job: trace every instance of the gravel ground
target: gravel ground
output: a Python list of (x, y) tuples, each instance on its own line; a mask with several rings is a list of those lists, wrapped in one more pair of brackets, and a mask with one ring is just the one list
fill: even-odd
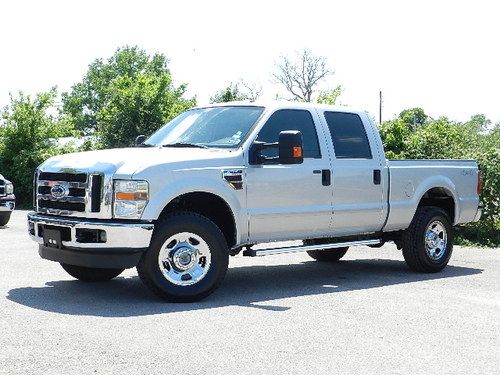
[(25, 211), (16, 211), (7, 227), (0, 229), (0, 373), (5, 374), (263, 374), (500, 374), (500, 249), (481, 249), (456, 247), (450, 264), (442, 273), (429, 275), (412, 273), (407, 268), (400, 253), (391, 243), (379, 249), (363, 247), (351, 249), (339, 264), (322, 264), (314, 261), (305, 254), (281, 255), (258, 258), (233, 257), (222, 287), (206, 300), (192, 304), (172, 304), (161, 302), (142, 285), (134, 268), (108, 283), (86, 284), (74, 280), (56, 263), (40, 259), (36, 247), (26, 235)]

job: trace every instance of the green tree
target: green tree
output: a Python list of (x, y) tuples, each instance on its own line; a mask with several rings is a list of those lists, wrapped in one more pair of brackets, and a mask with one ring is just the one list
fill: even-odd
[(336, 105), (337, 100), (342, 93), (343, 89), (341, 85), (339, 85), (333, 89), (329, 90), (321, 91), (317, 99), (317, 103), (322, 104)]
[(238, 83), (230, 83), (226, 88), (217, 91), (214, 95), (210, 97), (210, 103), (221, 103), (235, 101), (241, 101), (246, 100), (255, 101), (261, 96), (262, 92), (262, 88), (260, 85), (253, 83), (249, 83), (241, 79)]
[(14, 183), (16, 196), (20, 205), (28, 205), (32, 200), (32, 186), (33, 174), (36, 167), (48, 158), (57, 154), (74, 151), (75, 149), (70, 146), (61, 148), (57, 144), (57, 138), (64, 136), (71, 136), (75, 134), (73, 127), (67, 120), (58, 118), (55, 102), (57, 94), (55, 88), (48, 92), (36, 94), (33, 98), (20, 92), (18, 97), (11, 97), (11, 103), (1, 112), (0, 133), (0, 169), (4, 175)]
[(413, 108), (404, 110), (400, 113), (398, 118), (404, 123), (408, 125), (413, 129), (426, 123), (429, 118), (425, 113), (423, 109), (417, 107)]
[(70, 92), (63, 94), (63, 112), (74, 123), (76, 128), (85, 134), (95, 134), (103, 147), (118, 147), (132, 145), (136, 136), (140, 134), (150, 134), (181, 112), (195, 105), (195, 99), (184, 99), (187, 85), (174, 86), (167, 59), (163, 54), (157, 54), (150, 56), (137, 47), (130, 47), (126, 46), (117, 50), (114, 55), (107, 60), (97, 59), (89, 65), (88, 71), (81, 82), (74, 85)]
[(408, 144), (412, 131), (418, 126), (422, 125), (427, 121), (428, 117), (421, 108), (413, 108), (411, 109), (403, 110), (396, 119), (385, 122), (380, 125), (380, 133), (384, 146), (387, 157), (395, 159), (404, 157), (404, 154), (408, 148)]
[(235, 101), (241, 101), (249, 99), (247, 95), (240, 90), (238, 82), (237, 84), (230, 83), (225, 89), (219, 90), (212, 96), (210, 98), (210, 103), (221, 103)]
[(489, 129), (491, 125), (491, 121), (483, 114), (478, 114), (471, 116), (471, 119), (467, 122), (464, 124), (469, 128), (470, 128), (476, 132), (479, 133), (483, 133), (488, 132)]

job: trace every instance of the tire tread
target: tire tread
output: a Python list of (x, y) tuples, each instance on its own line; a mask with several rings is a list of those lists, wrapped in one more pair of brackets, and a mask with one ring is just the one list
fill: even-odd
[(114, 278), (123, 272), (124, 269), (104, 268), (93, 268), (78, 266), (63, 263), (59, 263), (62, 267), (68, 274), (77, 279), (84, 282), (95, 282), (108, 281)]
[[(425, 227), (432, 217), (439, 215), (443, 216), (449, 222), (448, 215), (440, 208), (432, 206), (424, 206), (418, 208), (410, 225), (403, 233), (402, 240), (402, 252), (406, 263), (413, 271), (427, 273), (437, 272), (441, 270), (445, 267), (447, 262), (441, 266), (431, 268), (424, 260), (420, 254), (419, 247), (419, 238)], [(452, 241), (452, 237), (447, 240)], [(447, 235), (451, 236), (451, 232)]]
[[(181, 296), (169, 294), (156, 285), (150, 277), (148, 277), (146, 269), (146, 261), (147, 251), (141, 259), (136, 267), (139, 278), (150, 291), (157, 296), (169, 302), (193, 302), (198, 301), (208, 296), (220, 286), (224, 278), (227, 271), (227, 267), (224, 268), (223, 275), (210, 288), (203, 292), (192, 296)], [(181, 218), (187, 218), (191, 220), (202, 221), (208, 221), (212, 226), (216, 236), (227, 249), (227, 244), (224, 235), (218, 226), (206, 217), (194, 212), (184, 211), (180, 211), (171, 213), (164, 217), (157, 225), (155, 232), (159, 230), (166, 225)]]

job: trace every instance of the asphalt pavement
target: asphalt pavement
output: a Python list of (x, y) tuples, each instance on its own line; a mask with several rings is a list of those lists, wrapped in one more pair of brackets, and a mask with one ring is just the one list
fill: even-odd
[(378, 249), (365, 247), (352, 248), (338, 265), (315, 262), (306, 254), (278, 255), (259, 258), (231, 257), (229, 270), (222, 287), (203, 302), (188, 304), (165, 303), (154, 296), (143, 286), (134, 269), (128, 270), (111, 282), (88, 284), (74, 280), (56, 263), (41, 259), (26, 230), (26, 211), (17, 210), (7, 228), (0, 228), (0, 374), (266, 374), (500, 374), (500, 249), (484, 249), (456, 247), (448, 268), (437, 274), (417, 274), (407, 268), (400, 252), (390, 243)]

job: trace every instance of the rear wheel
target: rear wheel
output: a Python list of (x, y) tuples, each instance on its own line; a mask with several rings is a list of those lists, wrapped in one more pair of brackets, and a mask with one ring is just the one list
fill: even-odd
[[(348, 252), (348, 247), (343, 247), (339, 248), (335, 248), (323, 250), (315, 250), (307, 251), (307, 254), (312, 258), (318, 261), (325, 262), (337, 262)], [(313, 240), (308, 240), (304, 241), (304, 245), (313, 245), (324, 244), (328, 243), (329, 239), (317, 239)]]
[(93, 268), (60, 263), (63, 269), (69, 274), (75, 278), (82, 281), (88, 282), (92, 282), (107, 281), (112, 279), (122, 273), (124, 269)]
[(438, 272), (445, 268), (451, 256), (453, 248), (453, 229), (448, 215), (441, 209), (437, 207), (419, 207), (409, 227), (403, 234), (403, 256), (408, 266), (414, 271), (427, 273)]
[(138, 274), (143, 282), (150, 290), (163, 299), (174, 302), (189, 302), (201, 300), (213, 292), (221, 283), (227, 271), (229, 259), (228, 247), (225, 239), (219, 228), (211, 221), (205, 217), (195, 213), (188, 212), (172, 213), (156, 224), (155, 229), (149, 250), (144, 254), (137, 267)]
[(0, 226), (6, 226), (9, 221), (11, 216), (11, 212), (9, 211), (7, 212), (0, 212)]

